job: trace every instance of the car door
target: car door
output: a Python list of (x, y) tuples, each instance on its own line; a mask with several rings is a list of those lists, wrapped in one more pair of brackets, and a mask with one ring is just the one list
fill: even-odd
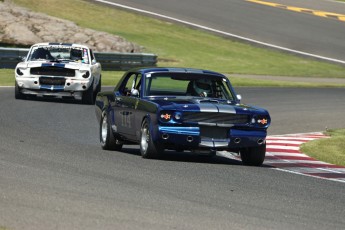
[(137, 73), (129, 73), (127, 77), (125, 78), (123, 86), (120, 90), (122, 95), (116, 96), (114, 114), (118, 133), (128, 138), (128, 139), (135, 140), (135, 135), (136, 131), (135, 120), (136, 116), (135, 115), (136, 106), (137, 106), (139, 102), (138, 87), (140, 87), (140, 83), (141, 75)]

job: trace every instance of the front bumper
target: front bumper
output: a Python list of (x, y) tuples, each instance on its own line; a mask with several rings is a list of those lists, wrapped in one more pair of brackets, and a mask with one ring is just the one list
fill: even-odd
[[(33, 92), (41, 91), (41, 95), (45, 92), (49, 92), (49, 94), (52, 94), (64, 91), (65, 92), (82, 92), (87, 90), (91, 85), (91, 79), (80, 79), (64, 77), (50, 77), (53, 79), (60, 79), (63, 84), (42, 84), (40, 81), (40, 77), (16, 77), (16, 81), (21, 91), (21, 92), (25, 94), (25, 92), (30, 91), (30, 95)], [(22, 89), (27, 89), (25, 90)]]
[(202, 149), (219, 150), (238, 150), (242, 148), (259, 146), (265, 143), (267, 134), (266, 130), (242, 130), (234, 128), (203, 127), (174, 127), (158, 126), (158, 132), (156, 138), (156, 140), (164, 145), (168, 148), (180, 148), (192, 150)]

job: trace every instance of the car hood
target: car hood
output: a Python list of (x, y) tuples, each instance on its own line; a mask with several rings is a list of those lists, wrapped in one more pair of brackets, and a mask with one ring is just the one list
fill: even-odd
[(269, 114), (265, 109), (254, 106), (243, 104), (238, 104), (234, 102), (230, 102), (222, 100), (221, 101), (217, 100), (207, 99), (185, 99), (181, 100), (177, 99), (158, 99), (153, 101), (158, 104), (161, 110), (170, 110), (188, 112), (217, 112), (221, 113), (240, 114), (250, 114), (254, 113), (259, 114)]
[(82, 69), (86, 69), (84, 68), (88, 65), (82, 63), (74, 62), (49, 62), (43, 61), (45, 62), (39, 61), (36, 61), (32, 62), (28, 62), (26, 63), (26, 67), (30, 68), (41, 67), (57, 67), (71, 69), (76, 69), (74, 70)]

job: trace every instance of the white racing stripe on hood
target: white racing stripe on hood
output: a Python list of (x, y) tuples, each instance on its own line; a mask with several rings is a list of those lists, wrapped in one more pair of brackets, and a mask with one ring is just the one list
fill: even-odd
[(236, 114), (236, 111), (234, 107), (230, 105), (219, 104), (215, 105), (217, 106), (220, 113), (225, 113)]
[(202, 112), (216, 112), (225, 113), (236, 114), (236, 111), (234, 107), (229, 105), (218, 104), (208, 103), (202, 103), (198, 104), (201, 113)]
[(198, 104), (200, 111), (201, 112), (218, 112), (218, 108), (213, 104), (209, 103), (202, 103)]
[(54, 66), (62, 68), (73, 69), (77, 70), (83, 68), (81, 67), (86, 65), (81, 63), (75, 62), (63, 62), (59, 63), (51, 62), (42, 62), (36, 61), (34, 62), (29, 62), (28, 65), (29, 68), (41, 67), (44, 66), (48, 67), (50, 66)]

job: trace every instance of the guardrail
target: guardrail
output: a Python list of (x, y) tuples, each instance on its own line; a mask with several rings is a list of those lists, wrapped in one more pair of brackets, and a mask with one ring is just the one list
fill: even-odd
[[(112, 53), (94, 52), (97, 61), (101, 63), (103, 70), (127, 70), (136, 67), (143, 67), (156, 66), (157, 62), (157, 57), (155, 54), (143, 53)], [(23, 58), (28, 54), (29, 49), (23, 48), (4, 48), (0, 47), (0, 68), (16, 68), (17, 63), (21, 62)]]

